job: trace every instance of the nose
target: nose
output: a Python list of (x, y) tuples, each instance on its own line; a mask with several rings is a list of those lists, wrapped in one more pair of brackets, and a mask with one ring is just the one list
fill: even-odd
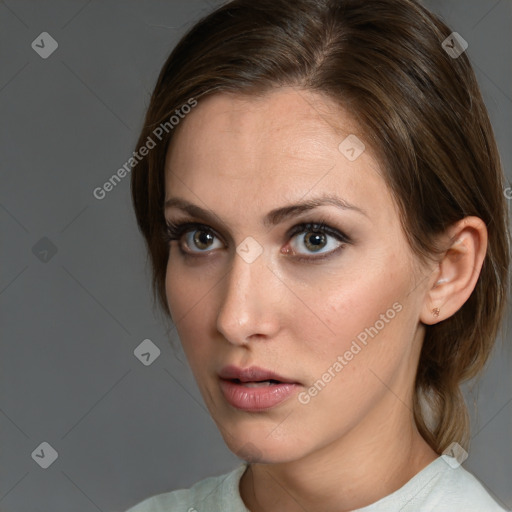
[(251, 263), (246, 262), (239, 254), (235, 252), (229, 272), (224, 276), (224, 283), (223, 298), (220, 304), (217, 319), (217, 329), (229, 343), (236, 345), (245, 345), (252, 339), (273, 337), (279, 331), (278, 314), (278, 304), (271, 298), (280, 297), (281, 292), (278, 279), (267, 265), (263, 254)]

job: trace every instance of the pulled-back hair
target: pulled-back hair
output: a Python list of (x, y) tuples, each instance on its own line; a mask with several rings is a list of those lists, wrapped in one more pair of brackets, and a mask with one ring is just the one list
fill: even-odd
[[(215, 93), (228, 92), (257, 95), (280, 86), (292, 86), (324, 94), (346, 109), (358, 123), (365, 143), (375, 151), (384, 174), (384, 179), (398, 207), (405, 236), (419, 261), (426, 262), (442, 252), (435, 240), (449, 226), (467, 216), (477, 216), (485, 222), (488, 232), (488, 250), (475, 288), (465, 304), (449, 319), (427, 326), (415, 382), (414, 415), (419, 432), (436, 452), (441, 453), (453, 440), (466, 447), (469, 440), (469, 418), (459, 384), (482, 371), (495, 341), (507, 298), (510, 249), (503, 174), (491, 124), (472, 68), (465, 51), (459, 56), (449, 55), (442, 43), (452, 32), (439, 18), (413, 0), (234, 0), (219, 8), (193, 26), (172, 51), (158, 77), (137, 146), (138, 152), (159, 126), (184, 105)], [(164, 229), (165, 156), (175, 130), (159, 130), (160, 142), (131, 170), (132, 197), (138, 224), (145, 238), (152, 268), (154, 298), (169, 316), (165, 287), (165, 277), (169, 249), (162, 236)]]

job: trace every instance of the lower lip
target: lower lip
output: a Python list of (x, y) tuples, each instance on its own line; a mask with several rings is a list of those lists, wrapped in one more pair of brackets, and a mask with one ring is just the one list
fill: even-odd
[(272, 384), (259, 387), (247, 387), (242, 384), (228, 380), (220, 379), (220, 386), (225, 398), (229, 404), (238, 409), (251, 412), (263, 411), (278, 405), (287, 399), (297, 391), (299, 384), (293, 383)]

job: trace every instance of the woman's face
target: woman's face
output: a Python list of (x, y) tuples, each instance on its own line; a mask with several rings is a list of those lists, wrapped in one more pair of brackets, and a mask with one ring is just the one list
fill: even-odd
[[(207, 211), (209, 216), (168, 205), (164, 213), (169, 223), (196, 222), (204, 226), (190, 226), (170, 247), (166, 279), (167, 300), (183, 347), (208, 409), (231, 450), (249, 460), (265, 462), (289, 462), (350, 439), (357, 444), (378, 443), (382, 426), (411, 422), (410, 400), (424, 330), (418, 319), (425, 299), (427, 279), (421, 275), (401, 229), (398, 214), (367, 141), (347, 114), (324, 97), (309, 91), (281, 88), (259, 98), (220, 94), (204, 98), (180, 125), (166, 159), (166, 200), (179, 199)], [(347, 203), (344, 207), (331, 203), (309, 208), (289, 207), (328, 197)], [(324, 222), (324, 233), (316, 226), (303, 228), (300, 224)], [(263, 369), (263, 373), (239, 372), (253, 367)], [(353, 133), (367, 145), (363, 152)], [(273, 377), (280, 382), (255, 384)]]

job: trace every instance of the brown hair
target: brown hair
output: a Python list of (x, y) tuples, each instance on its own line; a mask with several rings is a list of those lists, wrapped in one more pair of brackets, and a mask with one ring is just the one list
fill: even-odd
[[(424, 262), (441, 251), (435, 244), (436, 236), (466, 215), (481, 217), (488, 229), (488, 250), (475, 288), (468, 300), (451, 318), (427, 327), (415, 383), (414, 418), (421, 434), (438, 454), (454, 440), (467, 447), (469, 440), (469, 419), (459, 383), (480, 373), (493, 347), (504, 309), (507, 294), (510, 250), (503, 174), (493, 132), (479, 88), (466, 53), (454, 59), (441, 44), (452, 32), (440, 19), (413, 0), (234, 0), (212, 12), (192, 27), (173, 50), (160, 72), (137, 145), (137, 152), (154, 135), (156, 128), (191, 99), (226, 91), (259, 95), (277, 86), (296, 86), (323, 94), (335, 100), (357, 119), (367, 142), (379, 157), (387, 184), (399, 208), (404, 232), (414, 253)], [(152, 266), (154, 298), (170, 317), (164, 286), (169, 247), (163, 240), (164, 167), (166, 152), (174, 132), (168, 126), (159, 143), (133, 168), (131, 180), (133, 202), (139, 227), (145, 238)], [(435, 415), (431, 425), (425, 406)]]

